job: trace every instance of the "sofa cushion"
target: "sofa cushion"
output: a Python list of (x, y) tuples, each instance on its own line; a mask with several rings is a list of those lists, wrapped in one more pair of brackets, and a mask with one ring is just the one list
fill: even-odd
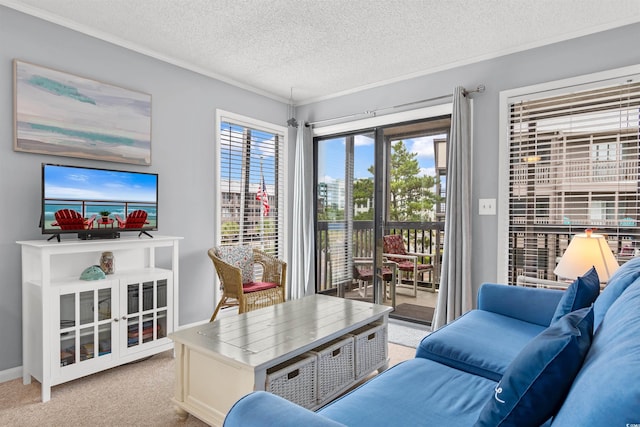
[(342, 424), (321, 416), (301, 406), (295, 404), (277, 395), (263, 391), (255, 391), (238, 400), (229, 411), (224, 420), (223, 427), (273, 426), (284, 427), (347, 427)]
[(569, 313), (554, 323), (527, 345), (508, 368), (480, 415), (475, 426), (516, 426), (520, 427), (539, 426), (557, 412), (565, 397), (577, 372), (578, 372), (591, 343), (593, 323), (593, 308), (589, 307)]
[(640, 276), (640, 257), (636, 257), (628, 261), (619, 268), (610, 278), (605, 288), (597, 299), (594, 305), (594, 330), (597, 330), (608, 309), (613, 303), (624, 291), (624, 290)]
[(531, 323), (546, 327), (550, 325), (553, 315), (560, 300), (564, 294), (563, 290), (538, 288), (489, 283), (483, 283), (480, 288), (478, 294), (478, 309), (492, 312)]
[(495, 313), (481, 310), (472, 310), (459, 318), (430, 334), (422, 340), (417, 349), (416, 357), (430, 359), (464, 371), (485, 377), (499, 382), (508, 366), (528, 342), (544, 330), (545, 326), (538, 325)]
[(600, 326), (595, 332), (591, 346), (580, 371), (577, 375), (563, 405), (553, 420), (553, 427), (598, 426), (627, 426), (640, 424), (640, 387), (638, 383), (640, 376), (640, 279), (638, 279), (611, 305)]
[(474, 375), (425, 359), (412, 359), (396, 365), (319, 410), (318, 414), (348, 426), (449, 426), (470, 426), (477, 418), (486, 401), (486, 397), (494, 389), (496, 382)]
[(552, 323), (558, 320), (567, 314), (578, 309), (589, 307), (596, 299), (600, 291), (600, 284), (598, 274), (593, 266), (589, 271), (582, 276), (577, 278), (566, 290), (557, 307), (552, 319)]

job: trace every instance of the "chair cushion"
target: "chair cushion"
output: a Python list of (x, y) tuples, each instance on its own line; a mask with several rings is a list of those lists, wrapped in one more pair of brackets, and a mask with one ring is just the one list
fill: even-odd
[(277, 283), (267, 282), (248, 282), (250, 283), (246, 283), (242, 284), (244, 293), (248, 293), (261, 291), (263, 290), (275, 288), (279, 286)]
[(371, 267), (363, 266), (358, 266), (354, 265), (354, 278), (358, 280), (367, 281), (371, 281), (373, 278), (373, 270)]
[(580, 369), (591, 344), (593, 325), (593, 307), (588, 307), (569, 313), (553, 324), (529, 343), (513, 361), (496, 387), (494, 392), (480, 414), (475, 426), (540, 426), (558, 411), (567, 394), (576, 375)]
[(578, 309), (589, 307), (596, 299), (600, 291), (599, 279), (596, 270), (592, 267), (589, 271), (582, 276), (577, 278), (567, 289), (558, 303), (556, 310), (552, 319), (552, 323), (558, 320), (567, 314)]
[[(354, 278), (358, 280), (367, 281), (371, 281), (373, 278), (373, 270), (371, 267), (363, 266), (354, 266)], [(390, 267), (383, 267), (382, 270), (383, 280), (388, 281), (392, 279), (393, 273)]]
[(242, 282), (245, 283), (253, 282), (254, 276), (254, 271), (253, 267), (254, 263), (253, 254), (253, 249), (249, 246), (242, 245), (240, 246), (220, 246), (215, 249), (220, 259), (229, 264), (240, 269), (242, 273)]
[[(398, 262), (398, 269), (405, 271), (413, 271), (414, 265), (412, 261), (409, 261), (405, 260), (401, 262)], [(419, 271), (431, 270), (434, 267), (430, 264), (417, 264), (416, 268)]]
[[(406, 252), (403, 239), (401, 235), (387, 235), (383, 237), (383, 249), (384, 253), (391, 254), (398, 254), (405, 255)], [(396, 258), (388, 257), (389, 260), (395, 262), (400, 263), (406, 261), (405, 259), (401, 258)]]

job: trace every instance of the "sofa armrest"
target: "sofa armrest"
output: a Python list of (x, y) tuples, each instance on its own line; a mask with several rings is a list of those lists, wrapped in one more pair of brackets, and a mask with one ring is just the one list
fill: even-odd
[(485, 283), (479, 288), (478, 299), (478, 309), (492, 312), (547, 327), (550, 323), (559, 301), (563, 294), (562, 290), (513, 286), (502, 284)]
[(342, 424), (311, 411), (274, 394), (262, 391), (256, 391), (245, 396), (235, 403), (227, 414), (223, 426), (228, 427), (262, 427), (267, 426), (290, 427), (347, 427)]

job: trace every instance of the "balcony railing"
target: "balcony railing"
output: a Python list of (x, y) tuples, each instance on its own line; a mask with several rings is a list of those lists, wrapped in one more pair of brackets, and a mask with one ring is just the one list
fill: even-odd
[[(615, 161), (596, 161), (588, 159), (568, 159), (558, 164), (553, 166), (543, 163), (536, 164), (534, 171), (535, 185), (549, 185), (554, 184), (558, 185), (570, 182), (588, 183), (637, 182), (637, 174), (638, 160), (634, 159)], [(528, 164), (522, 164), (514, 166), (514, 186), (527, 185), (529, 179), (527, 174)]]
[[(441, 260), (442, 248), (444, 233), (444, 222), (388, 222), (384, 234), (402, 234), (408, 252), (434, 254), (430, 256), (421, 257), (417, 262), (434, 265), (434, 270), (438, 273)], [(318, 221), (316, 245), (317, 273), (318, 292), (334, 290), (341, 285), (332, 280), (332, 268), (336, 269), (335, 260), (332, 266), (331, 245), (331, 230), (336, 229), (335, 224), (343, 224), (342, 222), (324, 221)], [(374, 258), (373, 221), (352, 221), (352, 227), (351, 248), (345, 248), (339, 256), (344, 259), (344, 254), (350, 252), (351, 258)], [(350, 270), (345, 278), (341, 279), (345, 283), (350, 282), (352, 278)], [(353, 264), (348, 259), (348, 265)]]
[[(516, 283), (518, 275), (547, 280), (558, 280), (553, 271), (568, 245), (573, 235), (577, 232), (581, 232), (580, 229), (557, 226), (543, 226), (537, 227), (533, 225), (520, 227), (514, 225), (509, 235), (509, 272), (508, 283)], [(626, 262), (630, 257), (623, 248), (629, 249), (634, 243), (637, 230), (633, 228), (625, 229), (617, 227), (599, 227), (597, 232), (606, 236), (609, 247), (620, 264)]]

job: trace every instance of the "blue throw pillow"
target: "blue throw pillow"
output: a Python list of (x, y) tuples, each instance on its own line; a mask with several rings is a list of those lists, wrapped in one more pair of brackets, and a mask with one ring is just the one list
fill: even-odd
[(514, 426), (518, 427), (539, 426), (556, 414), (565, 398), (577, 373), (580, 369), (591, 343), (593, 323), (593, 308), (589, 307), (569, 313), (553, 324), (527, 344), (509, 366), (501, 380), (496, 386), (494, 395), (482, 410), (475, 426)]
[(567, 289), (558, 304), (551, 323), (555, 322), (567, 314), (578, 309), (589, 307), (596, 299), (600, 291), (600, 287), (599, 278), (595, 269), (592, 267), (589, 271), (582, 276), (577, 278)]

